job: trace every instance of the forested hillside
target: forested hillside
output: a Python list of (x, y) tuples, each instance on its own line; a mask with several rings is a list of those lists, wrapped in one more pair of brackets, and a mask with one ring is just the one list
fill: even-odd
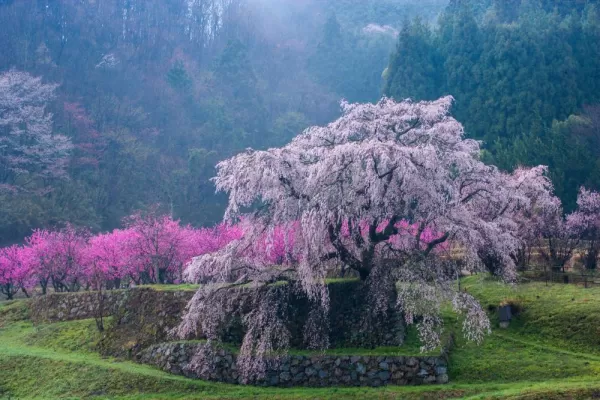
[(520, 165), (548, 165), (555, 189), (568, 210), (574, 207), (577, 188), (582, 185), (598, 189), (600, 183), (599, 164), (600, 132), (600, 16), (596, 1), (548, 1), (526, 0), (469, 1), (453, 0), (442, 16), (432, 27), (417, 19), (405, 24), (400, 32), (397, 48), (386, 71), (385, 94), (395, 98), (432, 99), (448, 94), (454, 96), (456, 101), (453, 113), (464, 125), (468, 136), (485, 141), (488, 161), (507, 170)]
[[(0, 1), (0, 73), (27, 72), (3, 81), (2, 90), (17, 95), (19, 106), (37, 107), (52, 116), (45, 121), (46, 137), (22, 139), (23, 143), (3, 143), (0, 158), (0, 243), (18, 242), (34, 228), (60, 226), (66, 221), (98, 231), (120, 226), (123, 217), (152, 204), (161, 204), (164, 212), (196, 225), (212, 224), (222, 217), (224, 198), (214, 195), (214, 164), (247, 148), (265, 148), (282, 145), (309, 125), (324, 124), (338, 116), (341, 98), (354, 102), (374, 102), (383, 94), (396, 98), (432, 99), (449, 94), (456, 98), (452, 114), (465, 125), (467, 136), (483, 140), (486, 160), (508, 170), (518, 165), (547, 164), (557, 193), (569, 211), (574, 208), (577, 189), (582, 184), (596, 190), (600, 186), (599, 137), (600, 67), (600, 20), (596, 1), (518, 0), (366, 0), (284, 0), (124, 0), (46, 1)], [(29, 104), (21, 88), (34, 86), (36, 76), (46, 95)], [(46, 146), (49, 137), (67, 141)], [(0, 136), (5, 137), (9, 124), (2, 122)], [(45, 146), (49, 151), (34, 153)]]
[[(56, 226), (66, 221), (97, 230), (112, 229), (134, 210), (159, 202), (169, 214), (198, 225), (212, 223), (222, 218), (222, 207), (211, 182), (215, 163), (248, 147), (261, 148), (282, 144), (311, 124), (323, 124), (339, 114), (339, 100), (374, 101), (381, 95), (381, 74), (387, 63), (401, 22), (418, 14), (431, 21), (438, 15), (446, 1), (430, 0), (424, 4), (411, 0), (363, 1), (171, 0), (124, 0), (48, 1), (21, 0), (0, 2), (0, 73), (27, 72), (29, 76), (4, 76), (0, 89), (17, 97), (19, 107), (30, 106), (26, 98), (36, 76), (40, 78), (47, 95), (36, 107), (52, 114), (46, 122), (51, 136), (63, 135), (69, 143), (62, 154), (28, 154), (21, 164), (28, 166), (15, 171), (7, 159), (22, 155), (16, 144), (1, 147), (4, 159), (1, 179), (0, 242), (18, 241), (36, 227)], [(62, 165), (60, 173), (43, 173), (39, 166), (57, 161)], [(0, 124), (0, 136), (5, 137), (10, 128), (6, 121)], [(42, 137), (29, 137), (41, 147)]]

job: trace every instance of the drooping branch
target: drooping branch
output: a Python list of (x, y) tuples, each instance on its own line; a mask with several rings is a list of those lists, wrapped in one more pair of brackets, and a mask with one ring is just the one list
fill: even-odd
[(361, 263), (355, 256), (353, 256), (343, 243), (341, 237), (341, 229), (342, 225), (341, 221), (336, 224), (329, 224), (327, 228), (329, 239), (332, 245), (335, 249), (340, 260), (341, 261), (356, 270), (360, 269)]

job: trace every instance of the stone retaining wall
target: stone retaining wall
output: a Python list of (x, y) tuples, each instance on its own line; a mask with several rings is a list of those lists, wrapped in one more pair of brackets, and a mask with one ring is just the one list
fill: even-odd
[(127, 358), (134, 358), (141, 351), (154, 344), (165, 342), (169, 340), (169, 332), (180, 323), (182, 314), (187, 304), (194, 294), (194, 291), (157, 291), (147, 288), (138, 288), (126, 291), (126, 295), (113, 316), (113, 320), (109, 327), (106, 331), (100, 344), (100, 350), (103, 355)]
[[(289, 355), (282, 361), (277, 369), (269, 370), (265, 379), (246, 383), (255, 385), (288, 387), (293, 386), (357, 386), (412, 385), (439, 383), (444, 384), (448, 382), (446, 356), (430, 357), (392, 356), (341, 356), (319, 355), (311, 356)], [(198, 368), (193, 370), (189, 368), (189, 363), (201, 343), (166, 343), (152, 346), (141, 353), (138, 360), (143, 363), (154, 365), (170, 373), (199, 379), (230, 383), (243, 383), (236, 365), (236, 355), (226, 350), (219, 350), (213, 368)]]
[[(99, 295), (95, 292), (77, 292), (75, 293), (55, 293), (33, 298), (31, 308), (31, 318), (34, 323), (49, 323), (93, 318), (99, 315)], [(125, 290), (104, 291), (103, 316), (113, 315), (117, 310), (122, 302), (126, 299), (127, 291)]]

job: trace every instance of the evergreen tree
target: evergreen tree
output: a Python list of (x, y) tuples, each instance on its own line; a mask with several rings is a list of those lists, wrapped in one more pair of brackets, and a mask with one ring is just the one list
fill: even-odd
[(190, 88), (192, 81), (189, 76), (184, 66), (183, 62), (177, 61), (173, 67), (168, 71), (166, 79), (170, 86), (175, 89), (180, 90), (186, 90)]
[(450, 36), (439, 45), (444, 60), (444, 65), (446, 92), (452, 94), (457, 102), (457, 117), (461, 120), (465, 120), (470, 113), (472, 108), (479, 108), (480, 106), (473, 95), (481, 85), (477, 64), (481, 55), (481, 34), (472, 12), (469, 7), (464, 5), (453, 14), (444, 22), (452, 25), (449, 30)]
[(384, 91), (385, 95), (401, 100), (407, 98), (418, 100), (429, 100), (437, 98), (442, 94), (441, 85), (440, 56), (433, 45), (431, 31), (419, 18), (411, 22), (406, 20), (399, 34), (396, 50), (391, 57), (388, 68), (385, 73), (386, 81)]
[(317, 78), (318, 82), (338, 93), (343, 93), (345, 79), (349, 76), (349, 69), (350, 67), (346, 61), (349, 57), (351, 50), (347, 48), (341, 29), (340, 25), (335, 14), (332, 14), (325, 23), (322, 29), (322, 33), (315, 51), (308, 61), (308, 67), (312, 74)]
[[(397, 49), (391, 58), (386, 77), (385, 94), (397, 98), (412, 97), (416, 100), (424, 100), (445, 93), (456, 97), (453, 114), (463, 122), (468, 136), (485, 141), (486, 160), (508, 169), (521, 165), (548, 164), (557, 190), (568, 208), (574, 205), (577, 186), (585, 184), (595, 189), (600, 183), (594, 178), (600, 156), (588, 150), (598, 145), (574, 135), (577, 118), (569, 116), (581, 113), (582, 105), (600, 103), (600, 22), (596, 5), (589, 3), (584, 7), (573, 4), (566, 6), (562, 3), (536, 0), (484, 1), (452, 0), (441, 17), (434, 33), (422, 28), (419, 21), (408, 24), (401, 30)], [(439, 72), (429, 73), (437, 68)]]

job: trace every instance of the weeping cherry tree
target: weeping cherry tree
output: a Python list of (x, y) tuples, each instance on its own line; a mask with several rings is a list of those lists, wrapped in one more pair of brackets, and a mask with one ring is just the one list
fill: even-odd
[[(386, 319), (391, 300), (407, 323), (416, 323), (425, 350), (440, 345), (440, 306), (448, 301), (463, 318), (463, 330), (467, 338), (479, 342), (490, 328), (488, 317), (473, 297), (454, 288), (458, 269), (483, 269), (482, 254), (493, 255), (498, 264), (495, 273), (510, 281), (515, 275), (514, 254), (520, 248), (519, 227), (526, 210), (540, 203), (531, 199), (552, 199), (552, 186), (545, 176), (546, 168), (519, 169), (510, 175), (480, 161), (480, 142), (464, 138), (463, 126), (448, 114), (454, 99), (446, 97), (431, 102), (396, 101), (385, 98), (376, 104), (342, 104), (343, 116), (324, 127), (310, 127), (286, 146), (262, 151), (250, 150), (217, 164), (216, 189), (230, 194), (224, 220), (244, 223), (244, 236), (219, 251), (195, 258), (186, 270), (188, 281), (213, 283), (201, 288), (192, 299), (177, 332), (182, 337), (203, 333), (210, 343), (196, 356), (196, 361), (206, 359), (235, 308), (236, 300), (246, 291), (233, 289), (237, 286), (250, 287), (257, 293), (243, 317), (246, 332), (238, 359), (239, 370), (246, 379), (260, 377), (274, 360), (289, 348), (290, 335), (285, 322), (286, 297), (275, 282), (287, 281), (309, 298), (313, 307), (305, 326), (305, 338), (311, 347), (328, 347), (327, 314), (329, 310), (329, 297), (325, 279), (332, 270), (342, 267), (350, 268), (368, 289), (368, 322)], [(293, 227), (293, 257), (277, 267), (254, 256), (248, 249), (261, 238), (281, 227)]]

